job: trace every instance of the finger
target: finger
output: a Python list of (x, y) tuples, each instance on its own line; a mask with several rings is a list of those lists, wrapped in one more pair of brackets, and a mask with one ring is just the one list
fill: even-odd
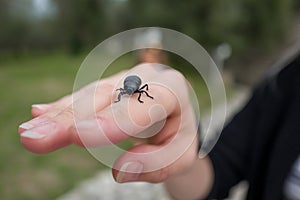
[(57, 122), (53, 120), (53, 121), (48, 120), (47, 122), (31, 129), (29, 129), (20, 133), (21, 139), (21, 144), (28, 150), (34, 153), (41, 154), (48, 153), (60, 148), (68, 145), (72, 143), (69, 133), (67, 130), (68, 128), (61, 123), (57, 123)]
[[(83, 97), (83, 96), (95, 93), (95, 90), (99, 90), (98, 86), (99, 82), (100, 81), (95, 81), (85, 86), (71, 95), (68, 95), (53, 102), (49, 103), (37, 104), (33, 104), (32, 106), (31, 113), (34, 118), (42, 115), (47, 114), (51, 117), (56, 115), (61, 112), (61, 111), (67, 107), (72, 105), (73, 102)], [(101, 80), (101, 83), (106, 84), (115, 85), (115, 83), (125, 74), (125, 70), (120, 72), (110, 77)]]
[[(71, 95), (68, 95), (56, 101), (46, 104), (33, 104), (32, 107), (31, 112), (33, 117), (37, 117), (42, 115), (48, 113), (49, 116), (53, 116), (58, 114), (62, 110), (67, 107), (72, 105), (72, 102), (75, 101), (80, 98), (84, 97), (84, 96), (95, 92), (98, 82), (94, 82), (84, 87), (80, 90), (76, 92)], [(109, 80), (105, 80), (107, 81), (101, 81), (104, 82), (112, 82)]]
[[(188, 95), (184, 92), (188, 91), (184, 86), (183, 82), (180, 82), (180, 76), (176, 77), (177, 85), (173, 82), (175, 76), (165, 76), (165, 80), (159, 80), (160, 84), (165, 81), (166, 85), (170, 84), (168, 90), (174, 92), (177, 101), (180, 105), (177, 104), (171, 115), (168, 116), (168, 120), (159, 134), (154, 137), (150, 138), (151, 144), (138, 145), (122, 155), (115, 163), (113, 171), (113, 176), (118, 182), (141, 181), (146, 181), (155, 183), (164, 181), (170, 176), (179, 173), (184, 172), (187, 168), (191, 166), (195, 159), (197, 154), (197, 133), (196, 122), (192, 107), (188, 102)], [(165, 75), (177, 75), (177, 72), (170, 71)], [(172, 103), (172, 98), (167, 97)], [(178, 85), (182, 85), (181, 89)], [(178, 86), (175, 88), (171, 88), (174, 86)]]
[(50, 109), (51, 109), (51, 104), (33, 104), (31, 107), (31, 113), (32, 117), (37, 117), (45, 113)]
[[(140, 145), (133, 148), (129, 150), (118, 158), (114, 165), (112, 172), (113, 176), (116, 181), (121, 183), (125, 182), (140, 181), (145, 181), (153, 183), (157, 183), (162, 182), (166, 180), (171, 176), (182, 173), (192, 166), (197, 157), (197, 143), (195, 139), (187, 148), (183, 148), (183, 145), (188, 145), (181, 142), (176, 142), (167, 144), (157, 145)], [(180, 152), (180, 150), (184, 152)]]
[(50, 111), (26, 123), (24, 123), (19, 127), (19, 131), (21, 138), (21, 143), (29, 150), (36, 153), (47, 153), (70, 144), (73, 143), (73, 137), (72, 133), (69, 129), (74, 126), (74, 119), (82, 119), (90, 115), (94, 112), (94, 108), (101, 109), (109, 105), (111, 101), (112, 91), (113, 86), (106, 84), (104, 84), (97, 87), (97, 90), (95, 95), (102, 94), (102, 98), (98, 98), (96, 102), (93, 101), (94, 94), (90, 94), (78, 99), (71, 105), (60, 111), (58, 109)]
[[(77, 122), (73, 130), (75, 138), (76, 144), (82, 145), (88, 147), (94, 147), (117, 143), (124, 139), (135, 135), (146, 129), (158, 121), (165, 120), (168, 115), (172, 113), (176, 106), (177, 101), (174, 95), (167, 87), (163, 87), (159, 84), (150, 84), (153, 82), (149, 82), (149, 90), (146, 91), (156, 98), (152, 99), (143, 94), (143, 99), (144, 103), (140, 103), (137, 99), (138, 99), (139, 94), (128, 95), (123, 96), (121, 101), (117, 103), (114, 103), (104, 109), (99, 111), (92, 119)], [(146, 81), (158, 76), (161, 72), (154, 70), (147, 65), (140, 65), (123, 76), (121, 83), (128, 76), (134, 74), (139, 76)], [(116, 95), (112, 98), (116, 99)]]
[[(60, 114), (65, 110), (72, 110), (71, 108), (73, 103), (79, 101), (77, 102), (82, 102), (87, 103), (87, 99), (93, 99), (93, 95), (97, 94), (104, 94), (103, 90), (106, 90), (118, 80), (122, 77), (125, 72), (120, 72), (120, 73), (105, 79), (91, 83), (79, 90), (75, 92), (71, 95), (68, 95), (54, 102), (46, 104), (36, 104), (32, 105), (32, 114), (34, 119), (24, 123), (19, 126), (19, 132), (25, 131), (38, 125)], [(85, 107), (85, 105), (79, 105), (83, 103), (75, 103), (80, 106), (77, 107)], [(81, 99), (85, 99), (84, 101), (80, 100)]]
[(79, 143), (76, 136), (73, 135), (74, 131), (70, 131), (70, 127), (74, 127), (74, 120), (81, 120), (106, 107), (110, 104), (112, 97), (112, 92), (115, 87), (116, 83), (125, 72), (122, 72), (105, 80), (101, 81), (96, 84), (93, 84), (85, 89), (79, 91), (72, 96), (73, 105), (70, 105), (64, 109), (64, 106), (70, 101), (70, 97), (67, 97), (53, 104), (52, 108), (47, 112), (40, 116), (26, 123), (23, 123), (19, 128), (19, 132), (21, 137), (21, 141), (24, 146), (31, 151), (37, 153), (47, 153), (75, 142), (75, 143)]
[[(50, 116), (53, 116), (58, 114), (63, 109), (69, 106), (71, 106), (72, 102), (75, 101), (85, 95), (89, 94), (94, 93), (98, 85), (98, 81), (95, 81), (85, 86), (71, 95), (68, 95), (56, 101), (49, 103), (37, 104), (33, 104), (31, 110), (32, 117), (38, 117), (51, 111)], [(123, 83), (121, 81), (124, 76), (126, 73), (126, 71), (122, 71), (112, 76), (101, 80), (102, 83), (106, 83), (111, 85), (115, 85), (118, 84), (119, 86)], [(142, 64), (137, 66), (131, 70), (131, 74), (139, 74), (147, 68), (150, 68), (149, 64)], [(148, 73), (147, 78), (148, 80), (152, 75), (158, 71), (152, 69), (155, 69), (155, 64), (151, 64), (151, 66), (152, 70), (147, 69)]]
[(117, 143), (129, 137), (135, 136), (148, 128), (158, 122), (165, 120), (176, 108), (177, 101), (173, 94), (167, 89), (158, 85), (151, 85), (148, 90), (150, 94), (154, 96), (154, 100), (146, 97), (143, 99), (144, 103), (140, 103), (137, 99), (137, 95), (133, 95), (132, 97), (124, 97), (119, 103), (114, 103), (97, 113), (94, 119), (80, 121), (76, 123), (76, 127), (72, 130), (77, 139), (76, 140), (79, 145), (83, 145), (87, 147), (94, 147)]

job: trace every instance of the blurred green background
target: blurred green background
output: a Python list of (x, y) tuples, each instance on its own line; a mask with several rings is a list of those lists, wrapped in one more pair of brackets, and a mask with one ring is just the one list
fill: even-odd
[[(154, 26), (169, 28), (179, 31), (192, 37), (212, 53), (219, 44), (225, 43), (229, 44), (232, 50), (231, 57), (225, 62), (224, 69), (230, 72), (233, 82), (237, 81), (249, 84), (253, 83), (258, 71), (262, 71), (264, 60), (272, 58), (290, 43), (290, 39), (299, 20), (300, 1), (294, 0), (208, 0), (201, 1), (161, 0), (142, 1), (138, 0), (0, 0), (0, 102), (0, 178), (0, 199), (52, 199), (62, 194), (82, 180), (95, 174), (96, 171), (104, 167), (83, 149), (73, 146), (45, 155), (35, 155), (25, 150), (20, 144), (17, 132), (18, 125), (22, 122), (30, 119), (30, 109), (32, 104), (52, 101), (72, 92), (73, 82), (81, 63), (89, 51), (106, 38), (122, 31), (137, 27)], [(185, 74), (192, 83), (196, 83), (196, 91), (205, 91), (205, 86), (188, 66), (187, 62), (171, 55), (170, 63)], [(131, 68), (136, 62), (136, 54), (128, 54), (116, 61), (107, 75), (125, 68)], [(204, 93), (200, 94), (201, 103), (200, 108), (210, 105), (208, 95)]]

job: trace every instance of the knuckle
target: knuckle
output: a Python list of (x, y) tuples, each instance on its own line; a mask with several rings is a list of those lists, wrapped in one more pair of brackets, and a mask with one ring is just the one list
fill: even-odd
[(186, 101), (188, 98), (188, 86), (187, 81), (183, 74), (176, 70), (168, 70), (168, 72), (166, 72), (166, 77), (168, 78), (167, 82), (168, 82), (170, 88), (181, 102), (186, 102)]
[(153, 172), (155, 174), (153, 175), (148, 174), (152, 177), (151, 179), (153, 180), (149, 180), (149, 182), (154, 183), (161, 183), (165, 181), (166, 181), (169, 176), (169, 167), (164, 167), (164, 168), (157, 170), (159, 171)]
[(67, 95), (59, 99), (53, 103), (53, 108), (55, 109), (59, 109), (60, 107), (64, 107), (69, 105), (71, 103), (70, 100), (72, 96), (73, 95), (68, 94), (70, 95)]
[(63, 109), (58, 112), (53, 116), (53, 120), (57, 122), (62, 125), (63, 125), (64, 128), (69, 128), (69, 126), (73, 123), (75, 118), (73, 109), (71, 108), (73, 107), (68, 107), (64, 109)]
[(74, 117), (74, 112), (72, 108), (70, 107), (68, 107), (64, 109), (59, 115), (64, 118), (69, 119), (73, 119)]
[(184, 75), (180, 72), (176, 70), (172, 69), (167, 69), (169, 70), (165, 70), (165, 77), (169, 77), (177, 81), (180, 81), (180, 83), (184, 83), (186, 79), (185, 79)]

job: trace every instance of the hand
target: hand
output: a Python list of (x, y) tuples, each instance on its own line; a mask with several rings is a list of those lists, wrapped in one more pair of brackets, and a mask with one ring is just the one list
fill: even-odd
[[(127, 151), (116, 160), (113, 169), (113, 177), (119, 182), (139, 181), (162, 182), (172, 176), (182, 175), (192, 167), (197, 157), (197, 140), (196, 136), (197, 128), (194, 113), (189, 100), (188, 90), (185, 78), (178, 72), (174, 70), (161, 70), (154, 66), (140, 65), (128, 71), (121, 72), (108, 78), (92, 83), (78, 91), (55, 102), (46, 104), (33, 105), (32, 110), (33, 119), (20, 125), (19, 132), (22, 145), (30, 151), (40, 154), (48, 153), (71, 144), (91, 148), (119, 142), (127, 138), (134, 138), (135, 146)], [(129, 75), (137, 75), (149, 85), (149, 93), (154, 99), (149, 98), (142, 93), (143, 104), (137, 100), (137, 93), (130, 96), (124, 95), (119, 103), (113, 103), (117, 97), (116, 88), (123, 87), (123, 79)], [(157, 133), (153, 136), (153, 125), (164, 124)], [(140, 138), (140, 134), (148, 134), (148, 138)]]

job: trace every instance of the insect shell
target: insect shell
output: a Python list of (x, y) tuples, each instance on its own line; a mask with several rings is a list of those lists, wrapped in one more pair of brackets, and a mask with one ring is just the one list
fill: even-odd
[(120, 101), (121, 100), (121, 96), (125, 94), (130, 95), (134, 94), (135, 93), (139, 93), (138, 100), (140, 103), (144, 103), (143, 102), (141, 99), (141, 97), (142, 93), (146, 94), (146, 96), (152, 99), (154, 98), (148, 94), (148, 92), (144, 90), (144, 87), (147, 91), (148, 90), (148, 84), (146, 84), (140, 88), (142, 82), (140, 78), (139, 77), (135, 75), (131, 75), (131, 76), (126, 77), (124, 81), (124, 88), (120, 88), (116, 90), (121, 92), (119, 93), (116, 101), (114, 101), (115, 103)]
[(139, 77), (135, 75), (131, 75), (131, 76), (126, 77), (124, 81), (124, 89), (126, 93), (126, 94), (131, 95), (136, 91), (138, 90), (142, 82), (140, 78)]

